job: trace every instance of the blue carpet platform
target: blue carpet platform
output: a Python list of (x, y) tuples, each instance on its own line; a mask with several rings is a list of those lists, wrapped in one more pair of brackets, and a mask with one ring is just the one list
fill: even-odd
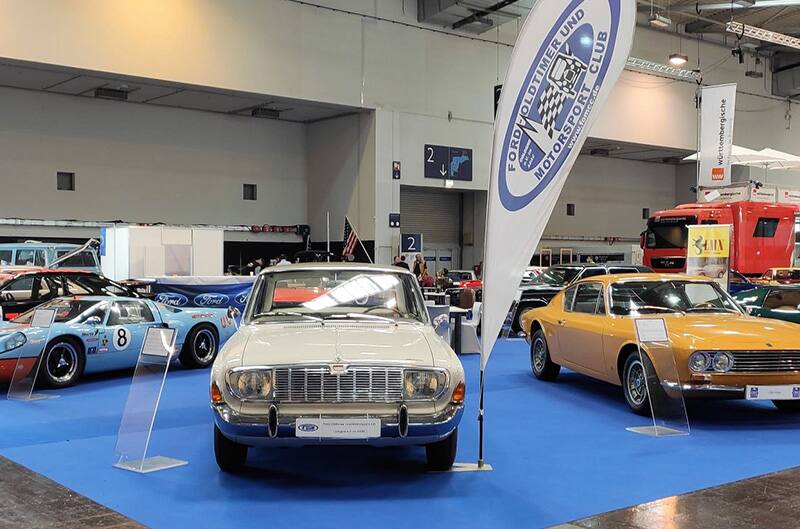
[[(619, 389), (564, 371), (556, 383), (542, 383), (531, 377), (525, 341), (500, 341), (488, 367), (486, 386), (486, 459), (495, 469), (490, 472), (426, 473), (423, 449), (369, 449), (342, 447), (251, 451), (248, 462), (253, 468), (239, 477), (219, 473), (213, 457), (211, 412), (208, 407), (208, 371), (173, 370), (168, 379), (149, 454), (188, 459), (189, 465), (144, 476), (113, 468), (113, 448), (131, 374), (127, 372), (91, 378), (71, 389), (58, 392), (62, 398), (36, 402), (1, 401), (0, 448), (1, 454), (140, 522), (153, 528), (292, 527), (407, 527), (411, 524), (471, 528), (543, 527), (642, 502), (800, 465), (800, 418), (780, 414), (769, 404), (738, 402), (695, 402), (688, 404), (692, 433), (689, 437), (651, 438), (630, 433), (624, 428), (648, 423), (628, 411)], [(460, 428), (458, 461), (475, 462), (477, 454), (477, 420), (478, 357), (463, 357), (468, 377), (468, 409)]]

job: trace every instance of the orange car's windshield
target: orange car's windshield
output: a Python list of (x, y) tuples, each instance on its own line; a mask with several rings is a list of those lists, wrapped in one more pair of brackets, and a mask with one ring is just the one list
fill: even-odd
[(610, 309), (612, 314), (623, 315), (663, 312), (727, 312), (742, 313), (740, 309), (733, 299), (714, 282), (688, 281), (628, 281), (612, 284), (610, 290), (611, 304)]

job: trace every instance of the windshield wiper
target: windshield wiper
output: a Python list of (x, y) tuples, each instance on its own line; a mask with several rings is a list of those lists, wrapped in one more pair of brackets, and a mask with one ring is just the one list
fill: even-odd
[(382, 316), (367, 314), (350, 312), (345, 314), (335, 314), (328, 316), (324, 318), (325, 320), (342, 319), (365, 319), (388, 322), (389, 323), (396, 323), (396, 320), (391, 318)]
[(722, 307), (690, 307), (686, 309), (686, 312), (707, 311), (711, 312), (711, 311), (715, 312), (719, 311), (735, 313), (739, 313), (739, 311), (730, 308)]
[(294, 316), (322, 323), (324, 321), (321, 317), (289, 311), (271, 311), (255, 314), (253, 318), (257, 318), (265, 316)]

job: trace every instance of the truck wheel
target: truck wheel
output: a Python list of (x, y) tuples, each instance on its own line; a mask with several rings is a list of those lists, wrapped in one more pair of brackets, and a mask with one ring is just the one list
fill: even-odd
[(214, 360), (218, 351), (218, 345), (219, 341), (216, 329), (210, 324), (205, 323), (198, 325), (191, 329), (183, 345), (179, 358), (182, 365), (188, 368), (204, 368), (209, 366)]
[(427, 465), (429, 470), (438, 471), (446, 471), (450, 469), (454, 463), (457, 451), (457, 437), (458, 429), (456, 428), (452, 433), (445, 438), (437, 442), (426, 445), (426, 449)]
[(216, 462), (221, 470), (225, 472), (234, 473), (240, 471), (246, 462), (248, 447), (230, 440), (224, 436), (216, 425), (214, 427), (214, 450)]

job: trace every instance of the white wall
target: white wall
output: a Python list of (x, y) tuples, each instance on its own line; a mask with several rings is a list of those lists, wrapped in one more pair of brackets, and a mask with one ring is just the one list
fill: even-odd
[[(162, 222), (170, 224), (299, 224), (307, 222), (306, 191), (305, 126), (297, 124), (117, 102), (21, 90), (0, 88), (0, 216), (7, 217), (142, 222)], [(56, 171), (76, 172), (76, 191), (56, 191)], [(258, 184), (258, 201), (242, 201), (242, 183)]]

